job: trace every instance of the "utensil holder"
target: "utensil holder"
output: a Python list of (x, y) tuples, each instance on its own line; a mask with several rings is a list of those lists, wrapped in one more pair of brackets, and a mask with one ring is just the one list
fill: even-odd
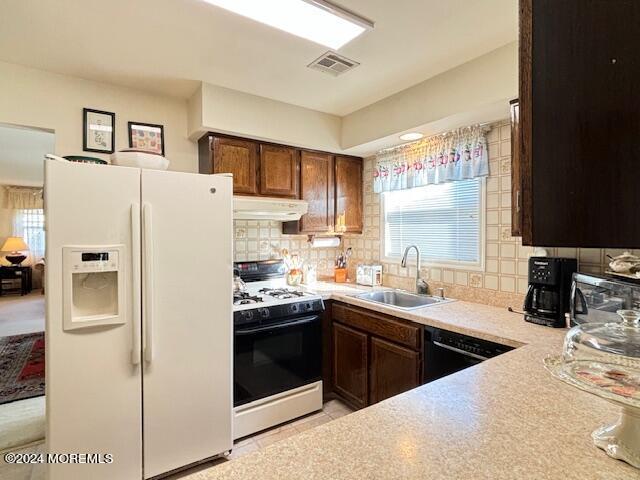
[(347, 280), (347, 269), (345, 268), (335, 268), (334, 271), (334, 281), (337, 283), (345, 283)]

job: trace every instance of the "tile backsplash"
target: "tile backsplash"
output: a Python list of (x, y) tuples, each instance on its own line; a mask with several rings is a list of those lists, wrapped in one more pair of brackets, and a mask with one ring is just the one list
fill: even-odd
[[(511, 236), (511, 164), (510, 121), (506, 119), (491, 125), (488, 135), (490, 174), (486, 182), (486, 246), (485, 269), (481, 271), (450, 267), (446, 268), (424, 264), (420, 272), (435, 292), (437, 288), (444, 288), (447, 296), (499, 306), (513, 306), (520, 309), (527, 286), (528, 258), (533, 254), (534, 248), (522, 246), (520, 238)], [(306, 235), (283, 235), (280, 222), (260, 221), (235, 221), (235, 261), (276, 258), (283, 247), (291, 252), (300, 254), (308, 263), (316, 264), (319, 275), (332, 275), (333, 262), (340, 248), (315, 249), (310, 247)], [(354, 269), (357, 263), (379, 263), (381, 258), (380, 217), (380, 194), (373, 193), (372, 174), (375, 158), (371, 157), (364, 160), (363, 190), (364, 196), (364, 234), (346, 234), (343, 239), (342, 248), (352, 247), (353, 255), (350, 265), (350, 279), (355, 277)], [(564, 256), (577, 258), (580, 270), (589, 273), (602, 273), (608, 261), (606, 255), (619, 255), (623, 250), (562, 248), (547, 249), (549, 256)], [(384, 274), (384, 285), (412, 290), (415, 267), (401, 268), (398, 262), (382, 262)]]
[(338, 248), (312, 248), (306, 235), (286, 235), (282, 233), (282, 223), (277, 221), (249, 221), (235, 220), (234, 224), (235, 230), (234, 255), (234, 261), (263, 260), (280, 257), (281, 250), (285, 248), (292, 254), (297, 254), (303, 258), (306, 263), (316, 265), (319, 275), (332, 275), (334, 262), (339, 250)]

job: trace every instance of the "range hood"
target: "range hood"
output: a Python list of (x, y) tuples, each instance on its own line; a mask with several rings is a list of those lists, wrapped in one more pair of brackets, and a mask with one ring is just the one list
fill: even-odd
[(237, 220), (266, 220), (289, 221), (299, 220), (303, 214), (307, 213), (308, 209), (308, 202), (303, 200), (248, 196), (242, 196), (234, 195), (233, 200), (233, 218)]

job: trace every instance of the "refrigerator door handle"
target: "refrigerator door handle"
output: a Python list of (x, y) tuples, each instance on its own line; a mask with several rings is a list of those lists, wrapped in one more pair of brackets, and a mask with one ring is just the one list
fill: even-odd
[(131, 208), (131, 238), (132, 246), (131, 250), (132, 266), (132, 342), (131, 361), (133, 365), (138, 365), (141, 360), (141, 287), (140, 282), (141, 276), (140, 261), (140, 250), (141, 246), (140, 235), (140, 205), (137, 203), (132, 203)]
[(143, 317), (144, 321), (143, 325), (144, 335), (143, 349), (146, 362), (151, 363), (153, 358), (153, 308), (154, 304), (153, 273), (153, 253), (152, 220), (152, 209), (150, 203), (143, 203), (143, 225), (144, 271), (142, 280), (143, 288)]

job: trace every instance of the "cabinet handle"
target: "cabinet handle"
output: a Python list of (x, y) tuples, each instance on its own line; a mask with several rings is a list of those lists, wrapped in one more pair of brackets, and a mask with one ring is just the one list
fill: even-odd
[(522, 191), (518, 190), (516, 192), (516, 212), (518, 212), (518, 214), (521, 210), (521, 192)]

